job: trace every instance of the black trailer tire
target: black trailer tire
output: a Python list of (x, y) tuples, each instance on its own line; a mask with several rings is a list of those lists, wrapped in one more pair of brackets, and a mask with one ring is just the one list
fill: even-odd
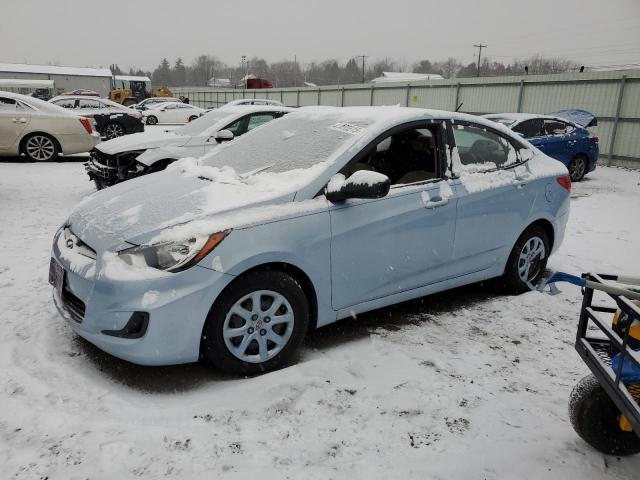
[[(240, 277), (226, 288), (214, 303), (207, 317), (201, 340), (201, 351), (211, 364), (226, 372), (237, 375), (254, 375), (282, 368), (292, 359), (305, 337), (309, 323), (309, 303), (301, 286), (295, 279), (281, 271), (255, 271)], [(255, 305), (253, 299), (257, 295), (259, 306)], [(271, 296), (273, 303), (268, 303)]]
[(529, 286), (523, 279), (521, 275), (521, 270), (523, 267), (523, 257), (526, 253), (526, 249), (535, 244), (538, 248), (543, 250), (543, 258), (533, 257), (529, 268), (534, 270), (532, 272), (527, 269), (525, 274), (528, 278), (528, 282), (534, 285), (540, 281), (545, 270), (550, 252), (550, 244), (548, 235), (544, 229), (537, 225), (531, 225), (521, 235), (516, 242), (509, 256), (503, 276), (499, 279), (499, 283), (508, 293), (517, 294), (523, 293), (530, 290)]
[(156, 117), (152, 115), (146, 117), (146, 124), (149, 125), (155, 125), (159, 122), (158, 121), (157, 117)]
[(588, 161), (586, 157), (582, 154), (578, 154), (569, 162), (568, 168), (572, 182), (580, 182), (584, 177), (587, 172), (588, 168)]
[(588, 375), (579, 381), (571, 393), (569, 404), (569, 413), (571, 424), (578, 435), (586, 442), (600, 452), (611, 455), (625, 456), (640, 453), (640, 437), (633, 432), (625, 432), (620, 428), (619, 423), (620, 412), (614, 403), (609, 397), (594, 375)]

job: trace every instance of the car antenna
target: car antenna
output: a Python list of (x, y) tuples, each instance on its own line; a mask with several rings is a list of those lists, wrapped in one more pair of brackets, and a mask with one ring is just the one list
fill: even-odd
[(455, 110), (455, 112), (458, 112), (461, 107), (462, 107), (463, 103), (462, 101), (457, 107)]

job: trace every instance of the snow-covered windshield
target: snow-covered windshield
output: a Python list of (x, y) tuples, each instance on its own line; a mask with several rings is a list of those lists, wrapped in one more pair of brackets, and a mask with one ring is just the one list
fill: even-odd
[(179, 135), (195, 136), (201, 133), (223, 119), (230, 116), (230, 112), (226, 111), (214, 110), (192, 121), (177, 129), (173, 130), (173, 132)]
[(271, 172), (283, 172), (295, 169), (305, 169), (326, 160), (341, 147), (363, 133), (368, 125), (372, 124), (375, 119), (359, 117), (347, 120), (341, 112), (331, 110), (327, 112), (295, 112), (268, 123), (220, 148), (203, 158), (203, 165), (216, 167), (231, 166), (240, 174), (260, 169), (265, 169)]

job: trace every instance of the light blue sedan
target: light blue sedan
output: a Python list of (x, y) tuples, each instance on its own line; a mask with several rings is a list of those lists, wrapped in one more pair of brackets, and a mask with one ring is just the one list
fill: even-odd
[(309, 106), (267, 124), (197, 160), (183, 159), (162, 172), (129, 181), (96, 193), (80, 204), (54, 236), (49, 278), (54, 287), (54, 303), (75, 332), (108, 353), (141, 365), (163, 365), (193, 362), (203, 356), (217, 367), (237, 374), (253, 374), (282, 367), (293, 357), (309, 328), (318, 328), (348, 316), (497, 276), (511, 292), (523, 292), (540, 277), (548, 259), (562, 242), (569, 211), (570, 181), (566, 167), (545, 155), (505, 127), (478, 117), (456, 113), (397, 107), (330, 108)]

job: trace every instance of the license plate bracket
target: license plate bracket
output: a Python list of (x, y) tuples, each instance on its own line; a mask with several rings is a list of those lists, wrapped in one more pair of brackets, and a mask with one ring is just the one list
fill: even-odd
[(62, 295), (62, 290), (64, 285), (64, 281), (65, 273), (63, 267), (52, 257), (50, 261), (49, 275), (48, 279), (50, 284), (53, 285), (58, 295)]

